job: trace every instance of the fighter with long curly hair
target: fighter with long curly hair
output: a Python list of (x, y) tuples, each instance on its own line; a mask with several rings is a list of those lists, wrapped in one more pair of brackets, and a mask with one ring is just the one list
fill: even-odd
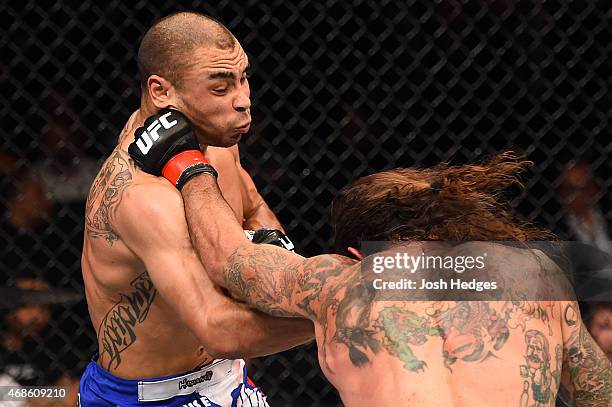
[[(215, 171), (202, 160), (192, 164), (182, 159), (189, 134), (164, 134), (153, 146), (154, 152), (148, 156), (139, 155), (136, 161), (174, 167), (180, 178), (190, 236), (212, 280), (228, 289), (232, 296), (274, 316), (308, 318), (314, 323), (320, 363), (327, 378), (337, 388), (345, 405), (400, 406), (553, 406), (561, 383), (570, 390), (577, 406), (608, 406), (612, 401), (612, 366), (587, 332), (575, 302), (558, 296), (534, 295), (564, 291), (565, 287), (549, 287), (547, 277), (559, 271), (557, 265), (542, 251), (530, 249), (526, 241), (552, 239), (552, 234), (515, 219), (501, 195), (509, 187), (520, 184), (518, 176), (530, 163), (511, 154), (502, 154), (480, 165), (449, 166), (445, 164), (423, 169), (396, 169), (365, 176), (341, 192), (334, 202), (332, 219), (340, 252), (356, 256), (358, 260), (340, 255), (323, 255), (305, 258), (276, 246), (250, 244), (216, 186)], [(506, 279), (501, 301), (470, 301), (459, 296), (442, 302), (432, 290), (397, 294), (395, 290), (380, 290), (373, 286), (372, 256), (400, 251), (410, 257), (439, 252), (452, 259), (486, 251), (489, 265), (482, 273)], [(373, 240), (386, 241), (380, 252), (364, 257), (362, 244)], [(230, 258), (213, 250), (219, 245), (236, 247)]]

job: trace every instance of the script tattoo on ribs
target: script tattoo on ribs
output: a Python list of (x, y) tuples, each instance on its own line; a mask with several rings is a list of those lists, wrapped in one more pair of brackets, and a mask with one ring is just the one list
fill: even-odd
[(139, 324), (143, 323), (147, 317), (157, 292), (147, 272), (144, 272), (129, 284), (134, 288), (133, 292), (126, 294), (120, 293), (120, 299), (105, 316), (102, 321), (98, 333), (99, 341), (102, 345), (102, 349), (100, 355), (100, 363), (109, 370), (117, 368), (121, 362), (121, 353), (134, 343), (137, 338), (135, 327)]
[(115, 211), (121, 201), (122, 193), (132, 182), (133, 174), (133, 165), (130, 158), (122, 151), (116, 150), (107, 160), (98, 174), (92, 186), (87, 199), (86, 208), (86, 230), (88, 235), (93, 238), (103, 237), (110, 246), (118, 239), (118, 237), (112, 226), (112, 220)]

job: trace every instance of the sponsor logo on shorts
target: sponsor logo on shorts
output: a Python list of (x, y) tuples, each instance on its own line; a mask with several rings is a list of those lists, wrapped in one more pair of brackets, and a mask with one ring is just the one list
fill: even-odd
[(178, 385), (179, 385), (179, 390), (186, 389), (207, 381), (209, 381), (212, 379), (213, 373), (212, 371), (206, 371), (204, 374), (196, 378), (191, 380), (186, 378), (180, 381)]
[(221, 407), (221, 406), (209, 400), (206, 396), (202, 396), (197, 400), (190, 401), (189, 403), (183, 404), (183, 406), (181, 407)]

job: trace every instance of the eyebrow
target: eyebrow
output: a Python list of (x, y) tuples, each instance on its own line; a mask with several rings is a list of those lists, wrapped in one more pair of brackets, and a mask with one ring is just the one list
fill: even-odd
[(235, 79), (235, 75), (233, 72), (229, 71), (217, 71), (209, 74), (209, 79)]
[[(216, 72), (211, 72), (209, 75), (209, 79), (227, 79), (234, 80), (235, 76), (234, 72), (230, 71), (214, 71)], [(250, 64), (245, 68), (244, 72), (246, 72), (251, 68)]]

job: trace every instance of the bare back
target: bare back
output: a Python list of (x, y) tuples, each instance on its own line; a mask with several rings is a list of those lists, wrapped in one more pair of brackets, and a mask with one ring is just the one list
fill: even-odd
[[(276, 247), (240, 246), (229, 260), (224, 271), (229, 291), (241, 299), (273, 315), (308, 317), (314, 321), (320, 364), (326, 377), (338, 390), (346, 406), (445, 406), (461, 407), (474, 406), (553, 407), (561, 382), (573, 392), (577, 406), (607, 407), (612, 400), (612, 366), (587, 332), (575, 301), (535, 301), (535, 296), (523, 297), (519, 291), (507, 301), (427, 300), (414, 301), (414, 295), (406, 294), (402, 300), (391, 299), (372, 287), (370, 265), (340, 256), (325, 255), (304, 259)], [(553, 262), (541, 252), (494, 245), (496, 259), (505, 259), (495, 272), (501, 272), (513, 282), (519, 277), (538, 290), (551, 287), (541, 283), (543, 274), (557, 270)], [(549, 288), (564, 293), (568, 299), (567, 286)], [(510, 284), (510, 290), (522, 286)]]
[[(130, 205), (134, 193), (150, 195), (153, 200), (157, 188), (167, 188), (170, 194), (180, 195), (166, 180), (146, 174), (136, 167), (126, 151), (136, 126), (133, 114), (121, 134), (119, 144), (103, 165), (90, 190), (86, 208), (86, 227), (82, 260), (82, 268), (90, 317), (97, 334), (100, 365), (115, 375), (126, 378), (159, 377), (189, 370), (212, 359), (189, 328), (177, 316), (158, 293), (142, 260), (126, 243), (126, 238), (146, 240), (147, 236), (140, 236), (121, 227), (122, 217), (135, 215), (125, 215), (125, 207)], [(229, 149), (208, 147), (207, 156), (220, 173), (219, 180), (223, 193), (239, 221), (243, 222), (243, 194), (241, 186), (240, 171), (236, 164), (236, 154)], [(136, 222), (155, 222), (158, 220), (142, 218)]]
[[(366, 294), (363, 269), (354, 265), (340, 274), (337, 283), (328, 280), (322, 294), (325, 300), (320, 306), (320, 321), (317, 334), (320, 363), (328, 379), (336, 386), (347, 406), (367, 405), (378, 406), (471, 406), (554, 407), (561, 382), (572, 387), (571, 379), (581, 381), (575, 388), (583, 387), (575, 393), (583, 405), (607, 406), (604, 374), (611, 375), (610, 365), (584, 328), (576, 302), (519, 300), (491, 301), (380, 301), (373, 293)], [(496, 271), (511, 277), (522, 277), (532, 285), (537, 285), (543, 269), (553, 263), (543, 253), (495, 245), (498, 258), (508, 259)], [(580, 355), (580, 360), (571, 360), (568, 355), (573, 352)]]
[[(527, 302), (515, 305), (504, 302), (433, 302), (429, 304), (393, 302), (378, 303), (370, 309), (370, 322), (364, 326), (357, 325), (356, 318), (340, 308), (317, 340), (319, 344), (319, 359), (326, 376), (338, 389), (346, 405), (399, 406), (554, 406), (561, 377), (563, 348), (559, 305), (543, 308), (541, 303)], [(336, 318), (343, 310), (345, 314), (340, 318)], [(354, 315), (360, 310), (351, 310)]]

